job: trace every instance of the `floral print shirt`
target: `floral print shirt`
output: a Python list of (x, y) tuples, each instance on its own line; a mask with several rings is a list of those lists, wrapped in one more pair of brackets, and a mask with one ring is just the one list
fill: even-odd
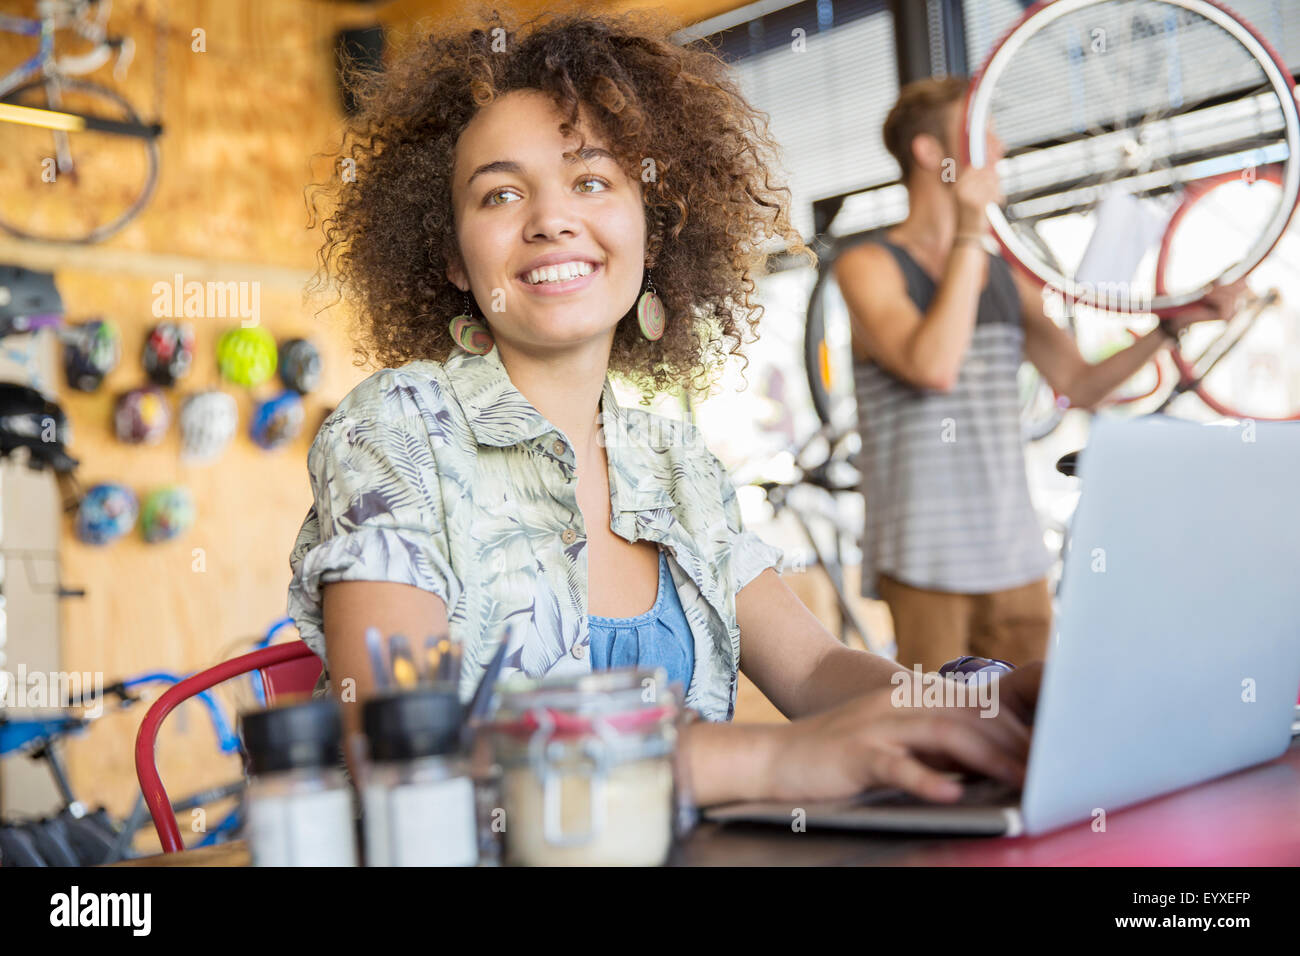
[[(328, 675), (321, 609), (321, 585), (347, 579), (411, 584), (439, 596), (447, 605), (450, 637), (463, 645), (459, 695), (467, 700), (512, 622), (522, 636), (505, 660), (502, 678), (519, 671), (533, 677), (591, 671), (587, 617), (587, 550), (572, 445), (512, 384), (495, 348), (483, 356), (458, 351), (444, 363), (424, 359), (374, 373), (353, 389), (323, 423), (306, 460), (314, 499), (291, 551), (288, 609), (303, 639), (321, 657)], [(720, 461), (708, 451), (694, 425), (618, 404), (607, 377), (601, 397), (600, 433), (608, 458), (612, 532), (630, 542), (653, 540), (665, 555), (694, 640), (695, 665), (684, 703), (711, 721), (731, 720), (734, 713), (740, 652), (735, 595), (767, 566), (782, 571), (783, 553), (744, 528), (734, 487)], [(406, 635), (421, 645), (427, 634)]]

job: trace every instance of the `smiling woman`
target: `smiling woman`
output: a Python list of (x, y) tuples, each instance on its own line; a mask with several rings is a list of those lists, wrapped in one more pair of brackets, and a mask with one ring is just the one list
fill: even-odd
[[(365, 634), (448, 635), (464, 648), (459, 693), (466, 701), (509, 633), (503, 677), (565, 681), (605, 668), (637, 667), (673, 684), (685, 706), (706, 719), (684, 732), (680, 747), (697, 800), (850, 794), (871, 782), (890, 782), (952, 800), (952, 785), (905, 752), (913, 746), (1016, 781), (1028, 734), (1008, 707), (992, 721), (970, 714), (900, 713), (889, 705), (898, 665), (838, 643), (779, 578), (783, 554), (744, 528), (734, 486), (693, 426), (617, 405), (609, 375), (621, 375), (644, 391), (700, 388), (753, 331), (762, 311), (754, 297), (766, 241), (776, 239), (815, 260), (788, 220), (788, 191), (772, 184), (777, 146), (720, 58), (669, 41), (678, 26), (653, 15), (562, 13), (519, 25), (495, 12), (477, 21), (441, 26), (363, 86), (361, 112), (344, 138), (349, 173), (314, 196), (330, 200), (320, 267), (357, 308), (359, 353), (384, 366), (351, 391), (322, 425), (307, 458), (314, 498), (291, 554), (290, 616), (325, 666), (323, 682), (365, 698), (375, 686)], [(731, 727), (741, 669), (793, 723)], [(346, 729), (356, 731), (358, 707), (343, 708)]]
[[(572, 13), (520, 24), (500, 14), (441, 23), (435, 34), (420, 37), (384, 71), (360, 80), (356, 95), (364, 107), (346, 132), (342, 153), (356, 172), (313, 189), (311, 206), (324, 220), (327, 240), (321, 255), (323, 271), (347, 289), (360, 317), (360, 346), (379, 365), (394, 366), (419, 358), (446, 359), (454, 347), (446, 319), (463, 311), (463, 281), (448, 282), (446, 271), (474, 258), (463, 244), (522, 215), (516, 208), (559, 182), (600, 206), (602, 221), (624, 228), (633, 212), (638, 233), (617, 237), (619, 251), (641, 244), (668, 319), (662, 338), (652, 342), (640, 335), (633, 308), (641, 277), (641, 255), (627, 255), (603, 279), (622, 293), (606, 301), (622, 304), (609, 367), (649, 391), (703, 384), (722, 359), (738, 351), (761, 316), (753, 273), (762, 260), (761, 242), (773, 236), (814, 260), (789, 220), (789, 190), (772, 182), (777, 145), (767, 132), (765, 117), (745, 100), (726, 64), (709, 50), (678, 46), (668, 39), (680, 25), (648, 13), (593, 17)], [(523, 288), (518, 275), (550, 248), (521, 259), (505, 255), (493, 275), (471, 276), (475, 297), (491, 311)], [(519, 99), (496, 118), (483, 151), (470, 168), (459, 162), (458, 142), (490, 104)], [(580, 287), (563, 283), (528, 296), (530, 303)], [(578, 257), (596, 259), (593, 248), (582, 245)], [(556, 145), (573, 153), (561, 159)]]

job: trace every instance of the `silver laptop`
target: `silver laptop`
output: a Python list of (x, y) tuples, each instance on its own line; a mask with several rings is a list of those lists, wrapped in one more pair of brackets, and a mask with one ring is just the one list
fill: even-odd
[(1249, 423), (1203, 425), (1157, 416), (1134, 420), (1099, 417), (1077, 467), (1083, 490), (1070, 533), (1056, 631), (1047, 658), (1022, 794), (987, 779), (969, 784), (960, 804), (928, 804), (897, 790), (873, 789), (853, 799), (824, 803), (742, 803), (707, 809), (706, 819), (791, 825), (798, 806), (808, 827), (998, 835), (1039, 834), (1278, 757), (1291, 743), (1300, 675), (1300, 423)]

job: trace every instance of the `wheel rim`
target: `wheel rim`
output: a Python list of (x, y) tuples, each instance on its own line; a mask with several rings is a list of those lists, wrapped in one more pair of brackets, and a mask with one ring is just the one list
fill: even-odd
[[(1163, 289), (1167, 281), (1173, 254), (1176, 248), (1174, 238), (1178, 229), (1195, 211), (1197, 206), (1211, 197), (1219, 190), (1239, 185), (1241, 180), (1237, 174), (1222, 174), (1191, 185), (1182, 202), (1171, 218), (1161, 245), (1156, 271), (1157, 289)], [(1265, 415), (1245, 412), (1230, 401), (1217, 397), (1207, 386), (1208, 378), (1199, 383), (1193, 389), (1202, 402), (1215, 412), (1226, 417), (1264, 421), (1300, 421), (1300, 402), (1294, 403), (1288, 415)], [(1181, 347), (1174, 347), (1170, 354), (1183, 381), (1194, 381), (1198, 372)], [(1258, 169), (1258, 181), (1282, 186), (1283, 172), (1274, 165)], [(1269, 264), (1267, 259), (1257, 265), (1257, 269), (1265, 267)], [(1295, 231), (1286, 230), (1284, 237)]]
[[(66, 230), (67, 234), (53, 235), (16, 224), (5, 217), (3, 204), (0, 204), (0, 230), (16, 238), (42, 242), (95, 243), (111, 237), (137, 217), (152, 197), (157, 184), (160, 161), (158, 143), (153, 139), (141, 139), (139, 143), (144, 155), (144, 173), (139, 191), (133, 190), (134, 198), (122, 204), (122, 211), (105, 223), (95, 226), (88, 231)], [(125, 120), (137, 124), (141, 123), (140, 117), (128, 101), (115, 91), (91, 82), (74, 79), (61, 79), (59, 83), (61, 91), (102, 98), (117, 107)], [(39, 80), (19, 86), (5, 95), (5, 101), (14, 101), (26, 94), (35, 91), (45, 95), (45, 81)], [(77, 148), (74, 142), (73, 153), (75, 162)]]
[[(1282, 204), (1240, 263), (1220, 277), (1224, 283), (1240, 278), (1266, 257), (1281, 238), (1300, 193), (1300, 119), (1288, 72), (1266, 41), (1212, 0), (1147, 0), (1153, 4), (1178, 8), (1205, 17), (1241, 44), (1261, 70), (1280, 107), (1287, 151)], [(961, 145), (965, 162), (981, 167), (987, 160), (986, 140), (994, 94), (1013, 57), (1029, 39), (1050, 24), (1086, 8), (1101, 5), (1105, 0), (1059, 0), (1037, 4), (1004, 36), (970, 86), (964, 103), (965, 125)], [(1078, 302), (1115, 311), (1148, 311), (1187, 305), (1204, 297), (1209, 285), (1177, 294), (1156, 294), (1150, 302), (1110, 301), (1101, 306), (1092, 290), (1043, 260), (1026, 240), (1017, 234), (1002, 209), (991, 203), (987, 212), (996, 237), (1006, 256)]]

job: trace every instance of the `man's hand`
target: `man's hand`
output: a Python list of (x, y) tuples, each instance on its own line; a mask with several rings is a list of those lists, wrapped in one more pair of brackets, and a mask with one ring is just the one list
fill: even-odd
[(1162, 320), (1169, 329), (1176, 333), (1197, 322), (1223, 320), (1231, 319), (1240, 309), (1245, 298), (1250, 292), (1245, 279), (1241, 278), (1228, 285), (1217, 286), (1200, 302), (1185, 307), (1163, 317)]
[(957, 232), (989, 234), (991, 228), (987, 220), (986, 207), (991, 203), (999, 203), (1003, 198), (996, 166), (989, 165), (984, 167), (965, 166), (959, 173), (954, 185), (954, 195), (958, 212)]

